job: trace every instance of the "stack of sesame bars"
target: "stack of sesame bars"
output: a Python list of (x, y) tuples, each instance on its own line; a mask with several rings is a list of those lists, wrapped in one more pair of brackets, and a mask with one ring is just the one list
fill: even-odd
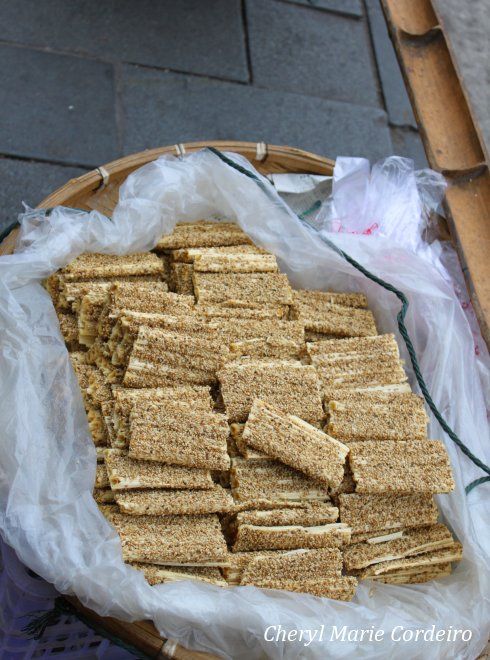
[(393, 334), (379, 334), (364, 294), (292, 290), (286, 274), (281, 274), (274, 256), (255, 246), (237, 224), (204, 222), (178, 224), (172, 234), (161, 239), (153, 252), (126, 256), (84, 254), (46, 281), (82, 392), (98, 459), (94, 496), (105, 516), (119, 533), (125, 561), (142, 571), (150, 584), (179, 580), (199, 580), (218, 585), (255, 585), (350, 601), (361, 579), (397, 584), (419, 583), (448, 575), (463, 551), (446, 526), (439, 522), (433, 494), (450, 492), (454, 486), (449, 460), (442, 441), (427, 439), (427, 418), (422, 399), (411, 392)]

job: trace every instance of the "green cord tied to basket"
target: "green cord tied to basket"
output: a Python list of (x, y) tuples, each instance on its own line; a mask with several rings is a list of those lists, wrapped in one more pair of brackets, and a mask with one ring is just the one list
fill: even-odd
[[(399, 331), (403, 339), (410, 357), (414, 372), (421, 391), (428, 406), (443, 429), (449, 437), (473, 463), (489, 475), (478, 478), (466, 486), (465, 490), (467, 494), (477, 486), (490, 481), (490, 468), (471, 452), (446, 422), (439, 411), (430, 394), (421, 372), (415, 350), (404, 321), (409, 307), (409, 303), (404, 293), (391, 284), (376, 276), (365, 268), (316, 229), (306, 222), (305, 217), (297, 216), (299, 220), (311, 230), (316, 232), (318, 237), (328, 246), (366, 277), (397, 296), (402, 305), (397, 317)], [(279, 199), (264, 182), (253, 173), (236, 163), (214, 147), (206, 148), (229, 166), (255, 181), (267, 196), (275, 202)], [(290, 210), (284, 202), (285, 209)]]

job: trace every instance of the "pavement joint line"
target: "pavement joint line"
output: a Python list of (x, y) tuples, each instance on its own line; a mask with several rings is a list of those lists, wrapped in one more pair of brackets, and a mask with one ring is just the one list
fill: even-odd
[(388, 116), (388, 109), (386, 100), (381, 80), (381, 76), (374, 46), (374, 39), (368, 15), (367, 0), (360, 0), (364, 11), (365, 21), (365, 28), (369, 42), (370, 48), (369, 48), (371, 63), (374, 69), (377, 89), (378, 98), (383, 108)]
[(117, 147), (119, 152), (122, 154), (123, 150), (125, 131), (125, 118), (123, 102), (123, 86), (122, 63), (119, 62), (114, 65), (114, 114), (116, 129)]
[(324, 13), (336, 15), (345, 18), (356, 20), (363, 20), (364, 16), (359, 16), (352, 13), (346, 12), (341, 11), (343, 10), (337, 9), (327, 8), (316, 6), (312, 4), (307, 5), (300, 3), (298, 3), (293, 0), (274, 0), (275, 2), (279, 2), (285, 4), (292, 4), (298, 7), (308, 10), (318, 11)]
[(162, 72), (167, 72), (219, 81), (224, 82), (228, 82), (245, 86), (250, 85), (250, 81), (241, 81), (231, 78), (177, 69), (170, 67), (145, 64), (128, 60), (122, 60), (98, 57), (88, 53), (83, 53), (63, 49), (59, 49), (33, 44), (23, 44), (18, 42), (0, 39), (0, 46), (6, 46), (48, 54), (58, 55), (96, 62), (114, 67), (119, 64), (124, 65), (129, 65), (146, 69), (151, 69)]
[(119, 61), (118, 63), (135, 67), (147, 70), (154, 70), (162, 73), (171, 73), (190, 77), (201, 78), (209, 80), (234, 84), (246, 87), (251, 85), (249, 81), (240, 81), (233, 79), (216, 76), (207, 74), (185, 71), (168, 67), (161, 67), (129, 61)]
[(29, 163), (29, 162), (60, 166), (70, 168), (76, 168), (85, 169), (89, 171), (96, 169), (97, 165), (82, 163), (71, 161), (66, 161), (30, 156), (23, 156), (16, 154), (1, 152), (0, 155), (0, 160), (11, 160)]
[(246, 4), (246, 0), (241, 0), (241, 17), (242, 21), (243, 35), (246, 58), (247, 68), (248, 72), (249, 84), (253, 84), (253, 69), (252, 64), (250, 44), (248, 26), (248, 21)]

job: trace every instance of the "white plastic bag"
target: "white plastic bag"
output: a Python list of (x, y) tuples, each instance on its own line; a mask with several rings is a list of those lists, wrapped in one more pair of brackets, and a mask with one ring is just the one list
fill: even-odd
[[(101, 615), (111, 615), (124, 620), (153, 619), (161, 634), (194, 649), (213, 651), (228, 658), (340, 658), (345, 657), (474, 658), (487, 642), (489, 630), (488, 519), (488, 483), (465, 496), (464, 485), (483, 474), (445, 437), (457, 484), (454, 493), (437, 498), (446, 521), (464, 544), (464, 558), (450, 577), (414, 587), (361, 583), (353, 603), (343, 603), (300, 594), (264, 591), (249, 586), (227, 589), (189, 582), (149, 587), (142, 574), (123, 564), (118, 536), (98, 510), (92, 496), (96, 460), (77, 383), (59, 330), (53, 306), (39, 281), (84, 251), (122, 253), (150, 249), (161, 235), (171, 231), (176, 220), (195, 220), (216, 214), (235, 219), (257, 244), (273, 252), (295, 286), (322, 289), (364, 291), (382, 332), (396, 332), (397, 298), (367, 279), (326, 246), (277, 199), (273, 202), (254, 181), (228, 166), (207, 150), (178, 159), (162, 158), (133, 173), (123, 186), (112, 221), (95, 212), (89, 214), (58, 207), (48, 216), (35, 210), (24, 215), (17, 253), (0, 258), (0, 417), (2, 432), (0, 451), (0, 526), (4, 538), (28, 566), (65, 593), (73, 593)], [(433, 264), (388, 238), (340, 234), (331, 236), (338, 245), (374, 273), (404, 291), (410, 302), (407, 322), (429, 390), (443, 415), (473, 452), (488, 463), (488, 428), (471, 332), (453, 290)], [(470, 641), (396, 641), (401, 626), (406, 629), (471, 630)], [(383, 641), (331, 641), (332, 628), (384, 630)], [(278, 624), (287, 629), (324, 630), (314, 641), (268, 641)], [(379, 204), (386, 204), (386, 196), (403, 194), (403, 179), (387, 191), (379, 190)], [(234, 154), (226, 155), (252, 172), (249, 162)], [(430, 437), (444, 437), (436, 423), (431, 423)], [(420, 217), (410, 219), (418, 226)]]

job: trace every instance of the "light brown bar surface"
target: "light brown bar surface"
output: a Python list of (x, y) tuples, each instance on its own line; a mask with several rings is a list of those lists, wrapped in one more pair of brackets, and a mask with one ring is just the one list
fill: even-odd
[(194, 290), (198, 304), (214, 304), (229, 301), (240, 301), (248, 304), (252, 303), (264, 305), (288, 305), (292, 303), (292, 290), (286, 275), (278, 273), (208, 273), (194, 272)]
[(85, 253), (76, 258), (61, 271), (66, 281), (75, 281), (79, 280), (125, 276), (161, 275), (163, 279), (163, 265), (160, 259), (155, 255), (151, 253), (137, 253), (123, 256), (92, 253)]
[(193, 223), (178, 223), (171, 234), (162, 236), (155, 248), (156, 251), (160, 251), (172, 249), (185, 249), (199, 247), (212, 247), (238, 245), (246, 244), (252, 242), (236, 223), (222, 222), (200, 221)]
[(219, 586), (226, 587), (227, 583), (222, 576), (218, 567), (201, 567), (197, 566), (193, 567), (177, 566), (162, 566), (135, 562), (131, 562), (131, 566), (143, 572), (148, 583), (152, 585), (188, 580), (209, 583)]
[(152, 488), (183, 489), (210, 489), (214, 487), (209, 470), (164, 464), (153, 461), (133, 460), (125, 453), (113, 449), (105, 451), (105, 461), (110, 485), (113, 490), (122, 490)]
[(240, 512), (236, 515), (236, 524), (249, 524), (259, 526), (290, 525), (311, 526), (323, 525), (336, 522), (338, 518), (339, 512), (338, 508), (333, 506), (329, 503), (323, 502), (312, 502), (296, 509), (286, 509), (264, 510), (258, 511), (252, 510)]
[(254, 448), (302, 472), (328, 487), (337, 488), (343, 479), (345, 459), (349, 451), (347, 447), (311, 425), (292, 415), (286, 415), (276, 408), (268, 403), (259, 399), (255, 399), (243, 433), (243, 439)]
[(293, 362), (277, 361), (264, 362), (251, 360), (246, 362), (236, 362), (225, 365), (218, 374), (221, 386), (221, 390), (227, 413), (230, 422), (241, 422), (246, 421), (254, 399), (259, 398), (263, 399), (282, 410), (295, 415), (309, 422), (318, 422), (323, 417), (323, 410), (321, 398), (319, 381), (315, 370), (312, 366)]
[(361, 569), (371, 565), (429, 552), (440, 549), (449, 548), (453, 546), (454, 541), (450, 532), (445, 525), (439, 523), (429, 526), (404, 530), (401, 538), (379, 543), (364, 542), (348, 546), (343, 549), (344, 566), (348, 570)]
[(154, 387), (186, 383), (204, 385), (213, 383), (216, 378), (216, 372), (226, 360), (228, 354), (227, 350), (218, 337), (214, 338), (183, 335), (153, 328), (141, 326), (131, 352), (123, 382), (126, 387)]
[(447, 493), (454, 489), (454, 482), (450, 462), (444, 444), (438, 440), (410, 441), (389, 441), (381, 442), (369, 441), (350, 443), (349, 462), (356, 485), (356, 493), (393, 493), (402, 494), (425, 493)]
[(217, 413), (208, 413), (193, 409), (188, 405), (167, 401), (164, 410), (158, 405), (151, 408), (146, 405), (141, 406), (139, 402), (135, 402), (130, 416), (130, 432), (129, 455), (132, 458), (157, 461), (172, 464), (220, 470), (228, 470), (230, 462), (227, 449), (228, 425), (224, 416)]
[(221, 513), (232, 510), (234, 505), (233, 499), (227, 490), (216, 484), (205, 490), (152, 490), (130, 491), (115, 491), (115, 499), (121, 511), (128, 514), (137, 516), (146, 515), (160, 515), (158, 516)]
[(351, 527), (353, 534), (369, 532), (377, 530), (395, 530), (407, 527), (423, 526), (436, 523), (438, 516), (438, 510), (432, 495), (428, 494), (393, 495), (352, 493), (339, 495), (340, 520)]
[(455, 541), (446, 547), (399, 559), (393, 559), (372, 564), (355, 573), (359, 579), (374, 579), (378, 576), (393, 573), (398, 571), (407, 573), (410, 572), (418, 572), (422, 569), (431, 569), (439, 565), (459, 561), (462, 557), (462, 545)]
[(242, 523), (238, 525), (233, 551), (270, 550), (282, 550), (306, 548), (338, 547), (348, 544), (350, 540), (350, 529), (346, 524), (336, 523), (313, 526), (290, 525), (274, 526), (260, 526)]
[(238, 503), (247, 504), (247, 508), (273, 508), (267, 503), (275, 503), (277, 508), (284, 508), (286, 502), (288, 506), (302, 502), (329, 500), (328, 491), (320, 484), (310, 479), (300, 472), (276, 461), (271, 460), (249, 461), (235, 458), (231, 470), (231, 484), (233, 496)]
[(213, 254), (204, 254), (196, 255), (194, 259), (194, 272), (225, 273), (241, 273), (278, 272), (278, 266), (276, 258), (270, 254), (242, 254), (238, 253), (232, 254), (221, 253)]
[(119, 512), (116, 507), (101, 507), (102, 512), (120, 535), (124, 560), (165, 565), (179, 564), (219, 566), (227, 562), (228, 550), (216, 515), (188, 516), (131, 516)]

